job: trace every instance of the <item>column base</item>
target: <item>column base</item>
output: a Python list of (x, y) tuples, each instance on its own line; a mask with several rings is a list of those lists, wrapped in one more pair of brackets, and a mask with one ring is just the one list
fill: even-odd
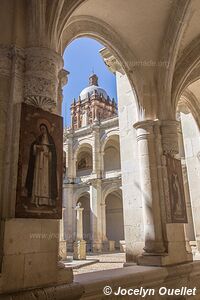
[(60, 284), (69, 284), (73, 282), (73, 275), (72, 268), (61, 268), (58, 264), (58, 242), (57, 237), (59, 233), (59, 220), (17, 219), (9, 219), (4, 221), (4, 240), (2, 241), (4, 250), (2, 260), (2, 267), (0, 281), (0, 293), (14, 292), (26, 289), (30, 289)]
[(92, 252), (96, 253), (97, 252), (103, 252), (101, 251), (105, 248), (104, 247), (106, 248), (106, 242), (105, 244), (101, 242), (97, 241), (93, 241), (91, 244)]
[(76, 260), (85, 260), (86, 258), (86, 241), (84, 240), (80, 240), (82, 241), (75, 241), (73, 247), (74, 252), (73, 253), (73, 259)]
[(111, 240), (107, 240), (107, 241), (102, 242), (102, 251), (105, 252), (114, 252), (115, 250), (115, 241)]
[(194, 261), (191, 253), (185, 253), (184, 256), (179, 255), (178, 251), (177, 254), (178, 255), (170, 255), (167, 253), (160, 254), (148, 253), (144, 253), (141, 255), (137, 257), (137, 263), (138, 265), (147, 266), (166, 266), (170, 265), (186, 263)]

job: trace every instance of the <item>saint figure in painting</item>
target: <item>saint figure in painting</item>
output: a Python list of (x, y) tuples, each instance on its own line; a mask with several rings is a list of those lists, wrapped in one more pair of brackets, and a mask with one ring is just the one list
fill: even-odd
[(172, 189), (173, 205), (173, 211), (175, 215), (182, 215), (182, 205), (181, 192), (181, 188), (179, 183), (178, 176), (176, 173), (173, 173), (172, 176), (171, 181), (172, 179)]
[(40, 131), (40, 135), (36, 139), (31, 145), (30, 150), (29, 162), (26, 180), (25, 187), (26, 187), (31, 204), (33, 204), (37, 207), (45, 205), (46, 206), (56, 206), (56, 199), (58, 195), (57, 184), (57, 160), (56, 149), (54, 141), (52, 137), (49, 132), (47, 125), (42, 122), (39, 127)]

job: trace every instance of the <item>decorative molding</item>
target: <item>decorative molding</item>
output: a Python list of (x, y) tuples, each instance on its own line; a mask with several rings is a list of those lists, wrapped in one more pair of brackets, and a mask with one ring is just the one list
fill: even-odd
[(163, 154), (173, 156), (179, 153), (178, 136), (178, 130), (179, 122), (175, 120), (164, 120), (166, 121), (162, 121), (160, 126), (162, 143), (163, 150)]
[(46, 48), (33, 47), (26, 49), (26, 69), (25, 73), (24, 96), (24, 101), (31, 105), (37, 106), (46, 110), (52, 111), (57, 106), (57, 102), (59, 81), (59, 73), (63, 66), (63, 61), (62, 57), (53, 51)]
[(64, 30), (61, 37), (61, 43), (63, 46), (62, 52), (69, 43), (76, 38), (86, 36), (98, 39), (101, 42), (109, 49), (110, 49), (114, 56), (121, 65), (125, 72), (129, 80), (132, 87), (135, 91), (137, 95), (138, 103), (143, 101), (143, 91), (144, 75), (141, 66), (134, 66), (132, 62), (135, 61), (139, 61), (139, 60), (123, 39), (119, 35), (110, 25), (95, 17), (91, 16), (79, 15), (81, 16), (77, 16), (71, 17)]

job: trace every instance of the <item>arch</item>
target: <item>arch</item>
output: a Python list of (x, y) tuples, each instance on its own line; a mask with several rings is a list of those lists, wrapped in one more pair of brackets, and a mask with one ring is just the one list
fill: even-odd
[(119, 182), (114, 182), (111, 184), (106, 185), (102, 191), (102, 200), (105, 205), (105, 200), (108, 195), (109, 194), (116, 191), (120, 189), (121, 191), (121, 181), (117, 181)]
[(93, 167), (93, 149), (91, 145), (87, 143), (82, 143), (78, 148), (76, 152), (75, 153), (74, 161), (76, 172), (76, 176), (82, 176), (89, 175), (92, 173)]
[(74, 208), (79, 198), (85, 194), (86, 194), (90, 195), (89, 190), (89, 186), (85, 186), (83, 187), (78, 189), (74, 194), (74, 198), (73, 205)]
[(199, 36), (194, 40), (193, 40), (185, 50), (184, 52), (177, 63), (173, 78), (172, 93), (172, 105), (174, 109), (174, 111), (176, 111), (176, 107), (182, 92), (187, 87), (192, 83), (190, 82), (194, 82), (197, 77), (198, 79), (200, 74), (198, 74), (195, 70), (200, 64), (200, 38)]
[[(200, 155), (199, 157), (200, 149), (200, 129), (197, 122), (193, 112), (195, 112), (194, 108), (194, 104), (191, 100), (195, 100), (194, 93), (185, 93), (185, 95), (181, 98), (180, 102), (179, 111), (181, 112), (180, 117), (182, 132), (182, 140), (180, 150), (182, 161), (183, 180), (184, 184), (186, 203), (187, 208), (188, 222), (185, 226), (186, 230), (186, 237), (192, 244), (194, 246), (194, 241), (196, 240), (198, 251), (200, 248), (200, 224), (199, 220), (200, 206), (199, 200), (200, 194), (199, 179), (200, 181)], [(185, 104), (186, 107), (181, 107), (181, 104)], [(194, 97), (193, 99), (190, 97)]]
[(118, 248), (120, 247), (120, 240), (124, 240), (124, 225), (123, 212), (123, 208), (122, 193), (120, 189), (116, 189), (118, 190), (113, 191), (107, 195), (105, 199), (106, 209), (106, 235), (109, 241), (110, 240), (114, 240), (115, 242), (115, 247)]
[(106, 139), (106, 143), (104, 145), (102, 155), (103, 153), (103, 157), (104, 171), (108, 171), (121, 170), (120, 148), (119, 134), (115, 135), (115, 134), (111, 135)]
[[(82, 168), (83, 172), (78, 172), (80, 173), (79, 176), (87, 175), (91, 174), (93, 166), (93, 154), (92, 147), (93, 147), (92, 143), (88, 143), (88, 139), (86, 144), (85, 140), (83, 140), (78, 143), (77, 144), (76, 149), (74, 155), (74, 168), (76, 176), (78, 175), (77, 173), (78, 169), (81, 170)], [(84, 159), (84, 153), (86, 154), (85, 159), (82, 164), (81, 163), (79, 164), (83, 167), (78, 168), (78, 163), (79, 159)], [(89, 171), (88, 172), (84, 172), (84, 170), (85, 168), (85, 171)], [(82, 157), (79, 156), (81, 155)], [(88, 169), (86, 168), (89, 167)], [(82, 155), (81, 153), (82, 151)]]
[(111, 137), (116, 135), (119, 136), (119, 129), (117, 128), (113, 128), (115, 129), (112, 129), (104, 133), (103, 137), (102, 135), (100, 142), (101, 140), (101, 151), (103, 154), (105, 147), (105, 146), (107, 142)]
[[(168, 101), (170, 98), (172, 90), (174, 72), (181, 43), (181, 40), (184, 34), (187, 22), (190, 16), (190, 12), (189, 10), (191, 3), (187, 0), (178, 3), (175, 1), (172, 5), (169, 21), (166, 30), (160, 54), (160, 62), (166, 63), (165, 68), (161, 67), (159, 68), (158, 77), (159, 86), (161, 87), (159, 90), (159, 95), (161, 100), (159, 109), (159, 113), (162, 118), (163, 110), (163, 103), (167, 104), (168, 114), (172, 114), (171, 101)], [(177, 5), (179, 9), (176, 9)]]
[(200, 117), (199, 119), (200, 113), (199, 102), (195, 95), (188, 89), (186, 89), (181, 96), (179, 102), (177, 103), (177, 107), (180, 102), (181, 102), (185, 104), (188, 107), (192, 114), (200, 130)]
[(86, 146), (87, 147), (93, 147), (93, 143), (91, 139), (87, 138), (84, 138), (80, 140), (76, 142), (76, 143), (73, 149), (74, 153), (74, 159), (78, 158), (77, 157), (77, 154), (81, 148), (82, 147)]
[(76, 203), (77, 205), (79, 201), (80, 202), (83, 209), (83, 239), (86, 241), (87, 245), (87, 250), (90, 250), (91, 234), (91, 218), (90, 201), (90, 194), (86, 192), (80, 195)]
[(134, 91), (136, 95), (135, 100), (136, 98), (137, 115), (139, 120), (139, 115), (142, 109), (143, 105), (143, 96), (142, 98), (143, 90), (142, 88), (143, 84), (143, 77), (141, 72), (141, 68), (139, 67), (133, 69), (132, 61), (138, 61), (138, 60), (128, 46), (111, 27), (111, 26), (97, 18), (90, 16), (76, 16), (71, 17), (63, 32), (62, 37), (62, 46), (63, 46), (60, 50), (61, 54), (63, 54), (64, 50), (70, 42), (71, 43), (75, 39), (81, 37), (89, 37), (97, 40), (106, 46), (111, 51), (122, 66), (130, 82), (131, 86)]

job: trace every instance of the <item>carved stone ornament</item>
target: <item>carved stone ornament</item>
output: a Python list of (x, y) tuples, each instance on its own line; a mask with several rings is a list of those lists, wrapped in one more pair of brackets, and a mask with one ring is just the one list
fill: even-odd
[(167, 154), (171, 156), (178, 154), (179, 150), (178, 140), (178, 136), (177, 129), (178, 131), (179, 122), (178, 121), (168, 120), (167, 121), (163, 121), (161, 125), (162, 147), (163, 145), (163, 154)]
[(57, 106), (58, 87), (59, 82), (58, 75), (63, 66), (63, 60), (61, 56), (49, 49), (43, 48), (27, 48), (26, 51), (26, 68), (25, 75), (24, 98), (26, 103), (42, 108), (42, 109), (51, 111)]

